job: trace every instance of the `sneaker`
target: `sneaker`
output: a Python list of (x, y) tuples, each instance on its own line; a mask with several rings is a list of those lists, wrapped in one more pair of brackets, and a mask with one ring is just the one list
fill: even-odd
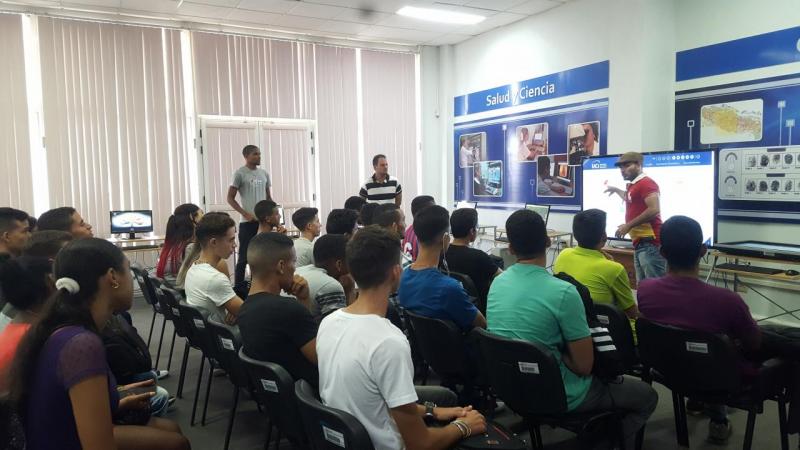
[(719, 423), (711, 421), (709, 423), (709, 429), (708, 433), (707, 442), (714, 444), (721, 445), (726, 445), (732, 433), (732, 427), (730, 421), (727, 421), (723, 423)]
[(686, 402), (686, 411), (688, 415), (697, 416), (702, 416), (705, 412), (705, 405), (703, 402), (689, 398)]
[(165, 370), (158, 370), (154, 372), (156, 372), (156, 376), (158, 380), (160, 380), (169, 376), (169, 371)]

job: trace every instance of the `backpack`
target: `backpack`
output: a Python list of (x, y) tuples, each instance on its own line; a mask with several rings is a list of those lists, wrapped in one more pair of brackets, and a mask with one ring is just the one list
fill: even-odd
[(618, 377), (624, 373), (625, 367), (622, 356), (617, 349), (610, 334), (608, 329), (604, 327), (597, 318), (594, 308), (594, 304), (588, 288), (568, 274), (561, 272), (553, 276), (574, 285), (583, 301), (587, 321), (591, 334), (594, 352), (594, 362), (592, 370), (592, 374), (603, 381), (609, 381)]
[(124, 318), (118, 315), (113, 315), (103, 330), (101, 334), (105, 349), (109, 366), (117, 381), (121, 384), (129, 383), (134, 376), (152, 370), (152, 363), (149, 348), (136, 331)]

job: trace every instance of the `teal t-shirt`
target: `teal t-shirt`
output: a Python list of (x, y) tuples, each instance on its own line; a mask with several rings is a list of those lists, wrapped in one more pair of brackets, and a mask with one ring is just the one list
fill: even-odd
[(574, 373), (563, 363), (561, 354), (566, 348), (567, 342), (588, 338), (590, 334), (582, 301), (575, 287), (567, 282), (557, 279), (540, 266), (525, 264), (514, 264), (494, 280), (489, 291), (487, 303), (487, 314), (488, 328), (491, 333), (508, 338), (525, 340), (539, 343), (547, 347), (554, 355), (559, 364), (566, 392), (568, 409), (573, 410), (582, 403), (589, 389), (592, 380), (591, 376), (583, 377)]

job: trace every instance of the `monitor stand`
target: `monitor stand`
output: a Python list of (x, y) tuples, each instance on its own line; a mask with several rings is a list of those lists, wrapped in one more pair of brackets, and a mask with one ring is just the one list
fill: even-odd
[(128, 240), (135, 240), (136, 238), (136, 233), (134, 232), (130, 232), (128, 235)]

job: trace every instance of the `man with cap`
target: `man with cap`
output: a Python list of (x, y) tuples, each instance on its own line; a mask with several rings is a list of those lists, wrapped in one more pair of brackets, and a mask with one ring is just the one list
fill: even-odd
[(618, 239), (630, 234), (634, 247), (634, 261), (637, 283), (649, 278), (655, 278), (664, 276), (666, 272), (666, 261), (660, 253), (660, 230), (662, 222), (660, 215), (659, 190), (657, 183), (642, 171), (643, 157), (639, 152), (628, 152), (621, 155), (615, 165), (620, 168), (623, 179), (628, 182), (625, 190), (612, 186), (608, 186), (604, 193), (620, 195), (626, 206), (625, 223), (620, 225), (615, 234)]

